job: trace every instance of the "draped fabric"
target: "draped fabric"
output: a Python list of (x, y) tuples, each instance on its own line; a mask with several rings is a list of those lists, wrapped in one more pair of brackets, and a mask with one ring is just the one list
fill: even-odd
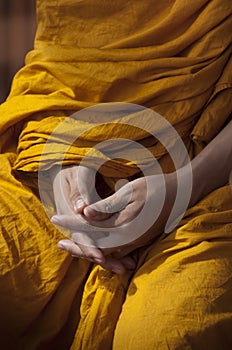
[[(6, 103), (1, 106), (1, 131), (8, 130), (12, 125), (18, 129), (19, 121), (23, 127), (18, 146), (18, 158), (14, 168), (19, 170), (38, 171), (38, 163), (44, 144), (60, 119), (85, 107), (101, 102), (130, 102), (149, 107), (162, 115), (175, 127), (190, 149), (192, 139), (197, 144), (207, 142), (218, 132), (230, 114), (231, 100), (227, 90), (231, 87), (231, 64), (229, 60), (231, 51), (229, 30), (231, 23), (229, 3), (218, 1), (209, 2), (197, 1), (189, 7), (183, 2), (168, 1), (165, 7), (159, 6), (151, 6), (151, 10), (144, 17), (144, 4), (127, 2), (108, 3), (101, 7), (94, 1), (84, 4), (80, 1), (66, 2), (60, 1), (50, 2), (38, 1), (38, 27), (34, 50), (27, 55), (26, 66), (19, 71), (14, 80), (11, 93)], [(75, 162), (79, 162), (86, 150), (77, 145), (76, 149), (70, 149), (70, 156), (66, 154), (66, 162), (72, 162), (74, 153)], [(211, 107), (217, 98), (228, 106), (223, 112)], [(110, 125), (100, 135), (114, 137), (114, 131)], [(215, 123), (208, 129), (207, 121), (213, 118), (221, 121)], [(124, 15), (126, 19), (123, 23), (117, 19)], [(199, 118), (205, 126), (197, 127)], [(54, 146), (54, 162), (58, 152)], [(94, 13), (99, 13), (99, 21), (95, 19)], [(33, 141), (40, 138), (39, 144)], [(179, 22), (180, 15), (182, 19), (181, 26)], [(99, 135), (97, 141), (102, 141)], [(140, 139), (146, 137), (141, 134)], [(95, 144), (90, 142), (89, 147)], [(220, 41), (220, 45), (214, 44)]]
[[(160, 113), (177, 131), (184, 142), (191, 158), (198, 154), (227, 123), (232, 112), (231, 95), (231, 2), (227, 0), (196, 0), (191, 2), (168, 0), (161, 2), (147, 1), (37, 0), (38, 25), (34, 48), (26, 57), (26, 64), (15, 76), (9, 98), (0, 107), (1, 189), (0, 193), (1, 271), (0, 287), (1, 299), (1, 340), (14, 350), (16, 344), (22, 349), (91, 349), (173, 349), (230, 349), (232, 320), (231, 298), (232, 294), (231, 270), (232, 212), (230, 186), (225, 186), (214, 191), (187, 212), (176, 230), (154, 242), (150, 247), (137, 251), (138, 264), (136, 272), (118, 276), (81, 260), (73, 259), (57, 249), (56, 242), (63, 236), (50, 222), (39, 199), (34, 193), (35, 179), (40, 166), (44, 172), (60, 161), (59, 155), (66, 141), (64, 133), (57, 133), (55, 138), (49, 138), (56, 127), (75, 112), (99, 103), (122, 102), (138, 104)], [(171, 160), (164, 147), (139, 128), (115, 127), (114, 122), (85, 133), (65, 151), (64, 164), (79, 164), (90, 149), (103, 140), (120, 136), (137, 141), (150, 150), (167, 172), (173, 170)], [(138, 171), (130, 161), (111, 159), (100, 170), (105, 179), (136, 175)], [(81, 118), (74, 121), (76, 130), (83, 130), (86, 124)], [(93, 159), (105, 159), (103, 153), (94, 151)], [(94, 126), (94, 117), (88, 119), (87, 127)], [(43, 153), (48, 138), (50, 147)]]

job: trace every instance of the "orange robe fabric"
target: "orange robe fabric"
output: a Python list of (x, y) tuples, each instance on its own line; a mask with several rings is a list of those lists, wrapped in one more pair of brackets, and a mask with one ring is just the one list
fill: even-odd
[[(59, 162), (60, 147), (65, 141), (62, 134), (55, 140), (46, 157), (41, 157), (46, 142), (53, 131), (67, 116), (86, 107), (103, 102), (126, 102), (140, 104), (161, 114), (175, 127), (185, 144), (191, 158), (198, 154), (228, 121), (232, 110), (231, 99), (231, 5), (229, 0), (197, 0), (190, 3), (171, 0), (159, 3), (150, 1), (110, 1), (106, 2), (63, 0), (37, 0), (38, 26), (34, 50), (27, 55), (25, 67), (16, 74), (9, 97), (0, 107), (0, 174), (0, 239), (1, 255), (0, 276), (1, 344), (7, 349), (79, 349), (164, 349), (230, 349), (232, 342), (232, 260), (232, 215), (231, 190), (229, 185), (219, 188), (188, 210), (177, 228), (167, 236), (161, 236), (148, 248), (142, 248), (137, 251), (137, 267), (136, 272), (118, 276), (81, 260), (74, 259), (57, 249), (57, 243), (63, 236), (49, 220), (37, 195), (37, 173), (41, 165), (44, 172)], [(75, 142), (65, 155), (64, 165), (79, 164), (87, 152), (102, 140), (116, 136), (119, 131), (107, 123), (103, 129), (87, 133), (82, 139)], [(148, 135), (138, 130), (127, 133), (122, 128), (121, 135), (138, 141), (149, 148), (159, 161), (165, 171), (172, 171), (172, 162), (164, 147), (158, 142), (150, 144)], [(101, 168), (102, 175), (110, 185), (115, 178), (133, 176), (137, 171), (131, 162), (112, 160)]]

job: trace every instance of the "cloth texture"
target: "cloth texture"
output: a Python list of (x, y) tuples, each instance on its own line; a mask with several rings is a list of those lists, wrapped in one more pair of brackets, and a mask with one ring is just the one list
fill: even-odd
[[(144, 1), (45, 0), (37, 0), (38, 25), (34, 48), (26, 57), (26, 65), (15, 75), (9, 97), (0, 107), (0, 173), (0, 231), (1, 263), (0, 268), (1, 314), (0, 323), (1, 341), (5, 349), (43, 350), (62, 349), (82, 350), (157, 349), (230, 349), (232, 344), (232, 260), (232, 214), (231, 187), (227, 185), (215, 190), (187, 211), (176, 229), (167, 236), (161, 235), (151, 246), (137, 250), (137, 272), (119, 276), (82, 260), (74, 259), (57, 248), (57, 242), (64, 236), (50, 221), (37, 195), (36, 182), (38, 170), (45, 172), (60, 161), (60, 156), (67, 141), (61, 132), (51, 139), (47, 153), (43, 154), (44, 146), (57, 126), (75, 112), (99, 103), (122, 102), (138, 104), (156, 111), (174, 126), (185, 144), (191, 159), (207, 145), (229, 120), (232, 111), (231, 92), (232, 83), (231, 70), (231, 2), (227, 0), (196, 0), (191, 2), (168, 0), (162, 2)], [(64, 165), (78, 164), (97, 143), (119, 135), (139, 142), (150, 150), (167, 173), (173, 170), (173, 164), (164, 146), (139, 128), (115, 127), (113, 123), (106, 124), (84, 134), (70, 146), (64, 156)], [(100, 152), (94, 152), (92, 158), (108, 160), (99, 171), (109, 185), (118, 178), (140, 175), (133, 162), (118, 159), (109, 160)], [(76, 121), (79, 131), (86, 126), (82, 119)]]

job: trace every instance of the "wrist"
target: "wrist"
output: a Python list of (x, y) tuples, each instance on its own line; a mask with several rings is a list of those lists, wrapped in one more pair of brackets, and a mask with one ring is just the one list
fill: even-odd
[(168, 174), (168, 176), (170, 175), (171, 180), (175, 187), (176, 192), (175, 193), (175, 199), (173, 199), (177, 202), (175, 204), (178, 209), (179, 206), (179, 211), (180, 213), (184, 211), (188, 208), (192, 206), (198, 201), (200, 190), (199, 186), (197, 186), (198, 182), (193, 166), (192, 162), (189, 162), (189, 163), (176, 171), (170, 174)]

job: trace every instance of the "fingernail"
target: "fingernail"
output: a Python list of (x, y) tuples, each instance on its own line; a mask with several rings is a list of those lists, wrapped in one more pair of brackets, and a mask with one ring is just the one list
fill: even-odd
[(59, 241), (58, 246), (58, 248), (64, 250), (65, 248), (65, 246), (61, 243)]
[(99, 258), (94, 258), (96, 257), (93, 258), (96, 263), (100, 264), (104, 263), (103, 259)]
[(59, 224), (60, 223), (59, 219), (55, 216), (53, 216), (50, 220), (51, 222), (55, 224)]
[(85, 202), (81, 199), (79, 199), (75, 202), (74, 209), (76, 210), (82, 207), (83, 207), (84, 203)]

